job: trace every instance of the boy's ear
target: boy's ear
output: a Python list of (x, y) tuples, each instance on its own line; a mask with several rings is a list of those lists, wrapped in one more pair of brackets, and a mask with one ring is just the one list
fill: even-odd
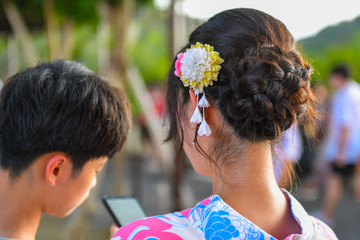
[(71, 175), (71, 173), (72, 167), (70, 159), (67, 155), (63, 153), (59, 153), (51, 157), (46, 166), (46, 175), (45, 173), (46, 180), (51, 186), (55, 186), (59, 181), (62, 177), (69, 175), (69, 170)]

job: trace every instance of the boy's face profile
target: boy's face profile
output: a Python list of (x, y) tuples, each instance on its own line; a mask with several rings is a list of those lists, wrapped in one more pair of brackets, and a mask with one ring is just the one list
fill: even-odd
[(71, 213), (88, 198), (91, 189), (96, 186), (97, 180), (97, 173), (101, 171), (105, 165), (108, 159), (107, 157), (100, 157), (87, 162), (80, 171), (76, 175), (72, 175), (72, 165), (71, 161), (64, 162), (62, 166), (54, 169), (52, 174), (58, 174), (55, 178), (54, 183), (50, 176), (46, 176), (47, 181), (51, 184), (50, 189), (47, 203), (44, 210), (49, 215), (57, 217), (65, 217)]

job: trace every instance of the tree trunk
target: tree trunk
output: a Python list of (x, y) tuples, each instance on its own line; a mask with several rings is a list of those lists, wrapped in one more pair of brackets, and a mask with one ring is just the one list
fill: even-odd
[(4, 0), (0, 1), (2, 2), (4, 9), (5, 14), (10, 24), (15, 36), (21, 44), (23, 49), (25, 60), (27, 64), (27, 65), (31, 66), (38, 62), (39, 58), (34, 45), (32, 41), (30, 33), (16, 6), (12, 1), (8, 0)]
[(8, 45), (7, 52), (7, 64), (8, 68), (7, 71), (7, 75), (9, 76), (16, 73), (19, 70), (20, 66), (20, 60), (18, 48), (16, 40), (15, 40), (13, 35), (9, 35), (11, 36), (8, 36), (8, 40), (7, 47)]
[(64, 23), (62, 27), (62, 52), (61, 54), (63, 59), (72, 59), (72, 55), (74, 50), (75, 45), (74, 32), (74, 23), (72, 19), (66, 18), (65, 20), (64, 18)]
[(169, 19), (170, 51), (170, 59), (172, 59), (184, 44), (186, 40), (186, 20), (183, 13), (182, 2), (182, 0), (171, 0), (171, 2), (169, 12)]
[(53, 60), (55, 59), (62, 58), (60, 48), (60, 37), (58, 24), (57, 24), (55, 16), (54, 4), (54, 0), (47, 0), (43, 1), (43, 6), (44, 18), (46, 30), (48, 46), (48, 56), (49, 60)]
[(110, 77), (111, 59), (110, 39), (111, 35), (111, 26), (109, 17), (110, 11), (110, 7), (108, 3), (102, 0), (97, 6), (97, 11), (100, 19), (99, 23), (97, 27), (97, 52), (98, 72), (105, 76), (109, 78)]
[(112, 8), (111, 15), (111, 22), (114, 23), (112, 31), (112, 35), (114, 40), (113, 53), (112, 57), (113, 61), (113, 70), (115, 70), (117, 79), (123, 85), (125, 78), (126, 67), (128, 55), (127, 46), (127, 34), (131, 21), (134, 8), (134, 0), (123, 0), (122, 3), (117, 5)]

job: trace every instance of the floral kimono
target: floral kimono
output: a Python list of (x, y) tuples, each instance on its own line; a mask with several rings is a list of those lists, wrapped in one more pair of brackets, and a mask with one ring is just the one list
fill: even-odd
[[(190, 240), (195, 239), (199, 240), (203, 239), (212, 240), (231, 240), (229, 239), (244, 240), (256, 239), (263, 240), (275, 240), (276, 239), (267, 233), (237, 212), (228, 205), (217, 195), (213, 195), (198, 203), (196, 207), (179, 212), (138, 220), (119, 229), (115, 236), (110, 240), (138, 240), (142, 239), (153, 240), (161, 239), (162, 240)], [(287, 192), (284, 192), (290, 202), (292, 213), (302, 230), (301, 234), (293, 234), (288, 236), (285, 240), (294, 240), (337, 239), (336, 235), (329, 227), (319, 220), (308, 215), (299, 202)]]

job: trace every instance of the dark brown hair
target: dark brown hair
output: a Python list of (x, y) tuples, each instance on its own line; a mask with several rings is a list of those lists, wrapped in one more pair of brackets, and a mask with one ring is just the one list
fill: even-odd
[[(301, 120), (313, 121), (315, 112), (313, 107), (315, 101), (310, 88), (311, 66), (304, 62), (300, 54), (295, 48), (294, 39), (283, 23), (269, 15), (260, 11), (252, 9), (232, 9), (220, 13), (214, 16), (194, 30), (190, 35), (189, 42), (180, 52), (184, 52), (189, 47), (197, 42), (212, 45), (224, 60), (217, 81), (211, 86), (205, 88), (206, 96), (216, 107), (230, 126), (237, 137), (253, 142), (259, 142), (267, 140), (275, 140), (294, 123)], [(188, 88), (184, 87), (182, 81), (173, 74), (175, 58), (169, 73), (166, 99), (168, 118), (171, 123), (167, 139), (180, 139), (182, 147), (183, 135), (181, 123), (181, 109), (189, 100)]]

